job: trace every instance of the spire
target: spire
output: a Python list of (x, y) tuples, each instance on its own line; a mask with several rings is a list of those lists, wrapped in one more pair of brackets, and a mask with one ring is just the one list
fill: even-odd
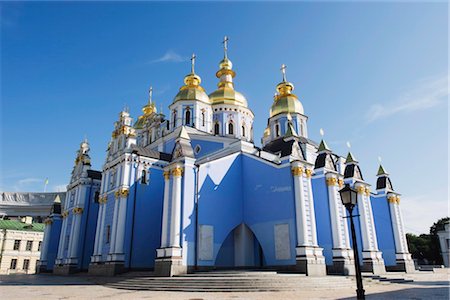
[(224, 56), (223, 60), (219, 63), (219, 71), (216, 72), (216, 77), (220, 79), (218, 86), (220, 88), (228, 87), (232, 89), (234, 88), (233, 79), (235, 77), (235, 73), (232, 69), (233, 64), (232, 63), (228, 58), (228, 44), (229, 38), (225, 35), (223, 42), (222, 42), (224, 46)]
[(357, 163), (357, 161), (354, 157), (352, 153), (351, 154), (350, 150), (346, 158), (345, 164), (356, 163)]
[(282, 74), (282, 82), (278, 84), (276, 88), (278, 93), (275, 98), (275, 102), (276, 101), (283, 97), (290, 95), (296, 97), (296, 96), (292, 94), (293, 88), (294, 90), (294, 85), (286, 80), (286, 72), (287, 66), (284, 64), (282, 64), (280, 70)]
[(389, 175), (385, 170), (381, 164), (380, 164), (378, 169), (377, 176), (388, 175)]
[(326, 152), (331, 152), (331, 150), (326, 143), (324, 139), (322, 139), (319, 145), (318, 152), (323, 152), (328, 151)]
[(152, 114), (152, 113), (156, 113), (157, 111), (155, 104), (154, 104), (152, 99), (153, 89), (151, 85), (148, 92), (149, 97), (148, 98), (148, 102), (142, 109), (143, 112), (145, 116), (148, 116)]
[(195, 63), (196, 57), (195, 53), (193, 53), (190, 60), (191, 60), (191, 73), (185, 76), (184, 80), (185, 86), (181, 87), (180, 90), (187, 89), (185, 88), (199, 87), (200, 89), (201, 78), (196, 74), (195, 73)]

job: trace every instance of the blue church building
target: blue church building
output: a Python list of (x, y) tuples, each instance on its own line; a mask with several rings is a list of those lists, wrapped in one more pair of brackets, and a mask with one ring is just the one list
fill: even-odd
[(282, 67), (282, 81), (278, 84), (260, 146), (255, 146), (253, 127), (254, 115), (244, 96), (235, 89), (233, 65), (227, 54), (227, 43), (225, 39), (224, 57), (219, 64), (217, 89), (208, 95), (201, 84), (201, 77), (195, 73), (195, 56), (192, 57), (191, 69), (169, 107), (169, 116), (158, 113), (150, 90), (148, 103), (142, 109), (143, 113), (134, 121), (127, 110), (121, 111), (115, 123), (102, 171), (91, 170), (88, 141), (81, 142), (67, 190), (64, 207), (50, 216), (55, 222), (47, 222), (45, 247), (52, 250), (43, 250), (41, 259), (54, 273), (63, 274), (84, 271), (97, 275), (112, 275), (130, 270), (152, 270), (159, 276), (174, 276), (198, 270), (210, 270), (224, 268), (266, 268), (295, 271), (312, 276), (331, 274), (354, 274), (354, 260), (348, 220), (338, 192), (346, 183), (358, 191), (356, 226), (362, 270), (379, 275), (389, 270), (414, 271), (414, 265), (408, 250), (400, 206), (400, 195), (394, 189), (388, 173), (380, 165), (374, 189), (364, 179), (362, 170), (352, 153), (342, 156), (332, 151), (323, 140), (317, 143), (308, 138), (307, 117), (301, 102), (294, 93), (294, 85), (286, 79), (286, 66)]

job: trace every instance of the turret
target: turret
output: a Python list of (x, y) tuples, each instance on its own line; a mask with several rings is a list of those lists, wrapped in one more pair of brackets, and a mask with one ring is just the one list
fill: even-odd
[(268, 120), (268, 125), (264, 132), (264, 135), (262, 141), (263, 146), (274, 140), (284, 136), (289, 129), (288, 114), (291, 118), (291, 123), (297, 134), (301, 137), (306, 138), (308, 137), (306, 124), (307, 118), (304, 114), (304, 110), (302, 104), (296, 95), (291, 92), (294, 90), (294, 85), (286, 80), (286, 66), (283, 64), (281, 68), (282, 76), (282, 82), (278, 84), (276, 88), (277, 92), (274, 96), (274, 101), (270, 110), (270, 116)]
[(191, 71), (184, 79), (184, 84), (180, 89), (169, 108), (171, 112), (170, 125), (170, 129), (172, 130), (180, 126), (186, 126), (193, 127), (199, 130), (207, 132), (211, 132), (211, 121), (212, 113), (210, 100), (204, 89), (201, 85), (201, 78), (195, 72), (195, 61), (196, 57), (194, 53), (191, 58)]
[(213, 114), (213, 124), (212, 133), (216, 135), (236, 138), (253, 143), (253, 124), (254, 114), (248, 107), (247, 99), (239, 92), (234, 89), (234, 84), (233, 79), (236, 75), (235, 71), (232, 69), (233, 65), (231, 61), (228, 57), (228, 37), (224, 37), (224, 57), (219, 64), (219, 70), (216, 72), (216, 76), (219, 80), (218, 89), (209, 95), (212, 104)]
[(143, 114), (139, 117), (134, 126), (137, 132), (137, 142), (138, 146), (144, 147), (153, 142), (162, 136), (165, 131), (167, 131), (167, 126), (160, 126), (168, 121), (164, 121), (164, 115), (161, 113), (157, 113), (157, 109), (155, 104), (152, 99), (153, 88), (151, 86), (149, 90), (149, 95), (148, 102), (142, 109)]

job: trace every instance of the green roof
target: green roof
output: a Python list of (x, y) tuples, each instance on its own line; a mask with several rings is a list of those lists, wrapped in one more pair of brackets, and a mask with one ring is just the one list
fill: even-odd
[(37, 223), (27, 224), (20, 221), (14, 220), (0, 220), (0, 229), (16, 230), (27, 231), (34, 231), (43, 232), (44, 230), (45, 224), (41, 223)]
[(347, 164), (348, 163), (357, 163), (357, 160), (356, 160), (351, 152), (349, 152), (346, 159), (345, 163)]
[(377, 176), (384, 175), (388, 175), (388, 174), (384, 169), (382, 165), (380, 164), (377, 174)]
[(318, 149), (318, 152), (327, 151), (331, 151), (325, 141), (322, 139)]

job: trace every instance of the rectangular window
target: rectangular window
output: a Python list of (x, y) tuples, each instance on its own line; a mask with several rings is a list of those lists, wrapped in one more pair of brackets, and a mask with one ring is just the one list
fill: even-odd
[(38, 246), (38, 251), (41, 251), (42, 241), (39, 241)]
[(19, 250), (20, 249), (20, 245), (21, 241), (19, 240), (15, 240), (14, 242), (14, 246), (13, 250)]
[(106, 244), (109, 244), (110, 242), (111, 228), (109, 224), (106, 228)]
[(27, 241), (26, 247), (26, 251), (31, 251), (32, 249), (33, 241)]
[(10, 269), (15, 270), (17, 265), (17, 259), (12, 259), (10, 265)]
[(23, 270), (27, 270), (29, 269), (29, 265), (30, 261), (29, 259), (24, 259), (23, 264)]

